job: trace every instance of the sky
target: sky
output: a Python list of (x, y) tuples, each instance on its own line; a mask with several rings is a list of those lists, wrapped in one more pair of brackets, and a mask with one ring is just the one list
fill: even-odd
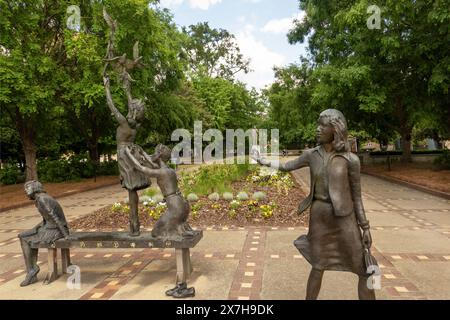
[(297, 0), (160, 0), (160, 6), (169, 9), (174, 16), (175, 23), (180, 27), (208, 21), (211, 27), (225, 29), (235, 35), (239, 47), (244, 56), (251, 59), (250, 68), (252, 72), (246, 74), (242, 72), (235, 77), (245, 83), (249, 89), (253, 87), (260, 90), (273, 82), (274, 78), (273, 66), (279, 67), (298, 62), (301, 55), (306, 56), (306, 44), (289, 45), (287, 38), (287, 34), (292, 25), (294, 18), (302, 18), (305, 13), (300, 11)]

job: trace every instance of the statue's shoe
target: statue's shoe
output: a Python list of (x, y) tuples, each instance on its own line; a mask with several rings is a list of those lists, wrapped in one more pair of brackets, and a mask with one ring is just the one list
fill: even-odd
[(37, 275), (40, 270), (41, 269), (37, 266), (27, 273), (25, 280), (19, 285), (22, 287), (27, 286), (31, 284), (38, 282)]
[(183, 283), (179, 283), (173, 288), (166, 291), (165, 294), (168, 296), (173, 296), (175, 292), (177, 292), (179, 290), (183, 290), (187, 288), (187, 284), (185, 282)]
[(194, 297), (195, 295), (195, 288), (193, 287), (189, 288), (186, 288), (180, 289), (174, 292), (172, 296), (174, 298), (183, 298)]

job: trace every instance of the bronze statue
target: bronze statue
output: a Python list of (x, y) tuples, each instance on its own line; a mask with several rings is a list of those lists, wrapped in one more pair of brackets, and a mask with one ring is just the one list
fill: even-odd
[[(145, 175), (136, 169), (125, 150), (129, 150), (136, 157), (143, 160), (150, 159), (140, 146), (134, 144), (136, 135), (145, 114), (145, 105), (142, 100), (133, 98), (131, 92), (131, 81), (133, 81), (129, 73), (133, 68), (141, 66), (138, 48), (138, 41), (134, 46), (133, 50), (134, 54), (134, 60), (126, 59), (126, 54), (115, 58), (113, 53), (114, 47), (114, 37), (117, 26), (117, 22), (112, 19), (104, 9), (104, 17), (111, 30), (107, 51), (106, 64), (103, 73), (103, 77), (107, 101), (108, 106), (119, 124), (116, 132), (117, 148), (117, 157), (121, 182), (122, 186), (127, 189), (129, 194), (130, 214), (130, 236), (139, 236), (140, 232), (140, 226), (138, 212), (138, 205), (139, 201), (137, 191), (147, 188), (151, 185), (151, 181)], [(128, 113), (125, 118), (115, 106), (112, 98), (110, 86), (110, 81), (106, 71), (110, 62), (119, 74), (119, 79), (126, 93), (128, 105)]]
[[(157, 179), (157, 183), (163, 195), (167, 206), (167, 210), (156, 223), (151, 233), (153, 237), (165, 240), (182, 241), (183, 239), (195, 237), (195, 233), (189, 225), (187, 221), (190, 210), (189, 204), (183, 196), (178, 187), (178, 180), (175, 170), (165, 165), (171, 159), (171, 149), (161, 144), (156, 147), (156, 153), (149, 158), (141, 158), (146, 165), (141, 164), (135, 156), (130, 148), (126, 148), (125, 151), (137, 169), (149, 177), (153, 177)], [(178, 282), (175, 288), (166, 291), (166, 295), (176, 298), (183, 298), (196, 296), (194, 287), (188, 288), (186, 282)]]
[(33, 244), (43, 243), (50, 244), (61, 238), (69, 238), (69, 229), (62, 209), (58, 202), (44, 191), (41, 183), (37, 181), (30, 181), (25, 183), (24, 187), (27, 195), (30, 199), (35, 200), (35, 204), (43, 219), (43, 221), (32, 229), (23, 232), (18, 235), (20, 240), (27, 272), (25, 280), (19, 286), (26, 286), (31, 284), (37, 282), (37, 275), (41, 268), (37, 265), (38, 253), (38, 248), (32, 248)]
[(144, 174), (149, 178), (154, 176), (157, 180), (157, 183), (162, 193), (167, 204), (167, 210), (156, 223), (152, 231), (152, 236), (169, 240), (180, 240), (187, 237), (191, 237), (195, 234), (187, 222), (187, 220), (190, 210), (189, 204), (183, 196), (181, 192), (178, 188), (178, 180), (175, 170), (167, 166), (167, 162), (171, 157), (171, 149), (161, 144), (157, 146), (155, 154), (151, 156), (151, 159), (145, 159), (148, 165), (143, 165), (138, 161), (130, 148), (126, 148), (125, 151), (137, 170)]
[[(311, 300), (317, 299), (320, 289), (324, 270), (353, 272), (359, 276), (358, 291), (360, 299), (375, 299), (374, 290), (368, 288), (367, 282), (370, 275), (365, 264), (365, 259), (372, 243), (369, 222), (366, 217), (361, 197), (360, 172), (360, 160), (355, 154), (351, 153), (347, 139), (347, 126), (346, 119), (340, 111), (333, 109), (329, 109), (321, 113), (319, 118), (317, 132), (318, 147), (305, 151), (296, 159), (280, 165), (279, 169), (283, 171), (292, 171), (306, 166), (310, 166), (311, 186), (310, 195), (300, 204), (298, 210), (299, 215), (310, 206), (310, 218), (308, 234), (300, 236), (294, 243), (298, 250), (313, 267), (308, 280), (306, 299)], [(269, 166), (273, 163), (258, 156), (256, 160), (263, 165)]]
[(130, 214), (130, 234), (137, 237), (140, 233), (140, 226), (138, 214), (138, 203), (139, 201), (137, 191), (144, 189), (150, 186), (151, 182), (146, 175), (136, 169), (126, 151), (127, 149), (138, 158), (148, 157), (142, 148), (134, 143), (137, 131), (140, 125), (140, 121), (143, 119), (145, 110), (143, 105), (140, 100), (129, 100), (129, 112), (125, 118), (115, 106), (110, 91), (109, 78), (105, 77), (104, 82), (108, 105), (119, 124), (116, 132), (117, 150), (117, 157), (120, 176), (122, 186), (127, 189), (129, 194)]

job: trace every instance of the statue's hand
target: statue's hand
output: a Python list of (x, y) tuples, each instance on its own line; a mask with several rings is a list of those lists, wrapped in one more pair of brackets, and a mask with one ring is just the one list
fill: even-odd
[(259, 163), (260, 163), (261, 159), (261, 158), (260, 154), (258, 150), (253, 150), (251, 153), (251, 158), (255, 161)]
[(76, 240), (76, 239), (73, 235), (69, 234), (68, 234), (64, 236), (64, 239), (70, 241)]
[(370, 248), (372, 244), (372, 239), (371, 234), (369, 229), (365, 230), (364, 229), (362, 239), (364, 247), (368, 249), (370, 249)]

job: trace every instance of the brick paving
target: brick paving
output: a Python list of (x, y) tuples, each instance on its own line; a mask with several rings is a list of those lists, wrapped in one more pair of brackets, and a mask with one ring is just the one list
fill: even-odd
[[(363, 196), (366, 212), (372, 226), (373, 252), (380, 265), (382, 289), (376, 292), (379, 299), (450, 299), (450, 201), (372, 177), (362, 175)], [(306, 227), (270, 227), (202, 226), (204, 236), (197, 248), (191, 249), (191, 258), (194, 269), (189, 284), (196, 288), (198, 299), (258, 300), (279, 297), (302, 300), (309, 270), (309, 265), (291, 244), (298, 235), (308, 232)], [(34, 208), (30, 206), (0, 213), (0, 299), (64, 299), (101, 300), (122, 298), (145, 299), (169, 299), (163, 295), (166, 289), (173, 287), (175, 278), (175, 256), (173, 250), (159, 249), (112, 250), (108, 249), (71, 249), (72, 262), (82, 268), (82, 290), (70, 290), (64, 285), (68, 275), (63, 275), (48, 287), (38, 283), (26, 288), (18, 287), (24, 276), (24, 267), (17, 234), (40, 221)], [(126, 192), (117, 185), (67, 197), (60, 200), (69, 220), (88, 214), (100, 207), (111, 204), (126, 197)], [(332, 277), (324, 278), (324, 290), (319, 297), (325, 299), (357, 299), (356, 284), (346, 273), (335, 273)], [(307, 193), (308, 173), (304, 169), (294, 172), (294, 176)], [(46, 271), (46, 250), (41, 250), (39, 256), (41, 270), (38, 280), (43, 281)]]

